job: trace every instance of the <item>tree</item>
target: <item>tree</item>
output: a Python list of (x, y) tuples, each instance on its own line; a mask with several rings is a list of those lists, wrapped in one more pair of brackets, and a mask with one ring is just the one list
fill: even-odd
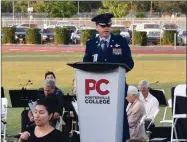
[[(90, 12), (94, 9), (97, 9), (102, 6), (102, 5), (101, 1), (80, 1), (79, 4), (79, 11), (82, 12)], [(76, 5), (78, 5), (77, 3)]]
[(103, 8), (99, 9), (99, 12), (102, 13), (106, 11), (103, 9), (108, 9), (109, 12), (113, 14), (114, 14), (115, 17), (123, 17), (128, 14), (129, 10), (130, 10), (130, 6), (128, 2), (113, 1), (107, 2), (109, 1), (103, 1), (102, 4), (103, 4)]
[(27, 1), (16, 1), (15, 4), (15, 12), (27, 13), (28, 3)]
[(2, 1), (1, 4), (1, 12), (4, 13), (8, 13), (6, 12), (11, 13), (13, 11), (12, 8), (12, 2), (10, 1)]
[(155, 2), (155, 6), (157, 7), (158, 11), (162, 12), (163, 13), (167, 12), (167, 13), (171, 14), (179, 12), (184, 13), (186, 13), (187, 3), (187, 2), (183, 1), (177, 2), (171, 1), (173, 2), (165, 1), (157, 1), (159, 2)]
[(76, 3), (71, 1), (62, 1), (58, 2), (45, 2), (45, 12), (47, 12), (49, 17), (70, 17), (74, 15), (75, 13), (76, 15), (77, 10)]
[(33, 8), (33, 12), (40, 13), (44, 12), (45, 10), (45, 4), (43, 0), (38, 1), (40, 0), (36, 1), (33, 1), (31, 4), (31, 5)]
[(185, 1), (180, 1), (179, 4), (179, 8), (181, 11), (183, 13), (187, 15), (187, 2)]
[(135, 5), (136, 9), (136, 11), (141, 12), (143, 12), (150, 11), (151, 3), (150, 1), (133, 1), (133, 5)]

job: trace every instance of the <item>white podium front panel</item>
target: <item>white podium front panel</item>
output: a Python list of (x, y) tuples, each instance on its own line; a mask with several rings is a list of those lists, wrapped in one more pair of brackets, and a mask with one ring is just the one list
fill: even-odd
[(124, 99), (125, 85), (125, 70), (120, 67), (110, 72), (105, 72), (101, 73), (89, 72), (76, 69), (76, 86), (78, 106), (79, 118), (80, 138), (81, 142), (122, 142), (123, 119), (124, 103), (125, 97)]

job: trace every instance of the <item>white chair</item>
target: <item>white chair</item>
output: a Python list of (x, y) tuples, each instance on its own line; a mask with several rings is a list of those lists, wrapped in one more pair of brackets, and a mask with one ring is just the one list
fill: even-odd
[[(77, 99), (76, 101), (75, 99), (71, 102), (77, 116), (78, 116), (78, 106)], [(78, 122), (74, 121), (72, 123), (72, 130), (77, 130), (77, 123)]]
[[(153, 122), (154, 124), (154, 121), (156, 117), (159, 112), (159, 109), (157, 109), (154, 114), (147, 128), (146, 127), (147, 140), (145, 141), (149, 142), (150, 141), (150, 137), (151, 131), (148, 131), (148, 130), (150, 127)], [(146, 120), (145, 118), (144, 120)]]
[(172, 108), (172, 100), (170, 98), (168, 101), (168, 105), (165, 109), (162, 121), (159, 122), (162, 124), (172, 124), (172, 120), (168, 120), (165, 118), (167, 113), (168, 108)]
[(3, 142), (6, 142), (6, 127), (7, 113), (8, 102), (7, 98), (1, 98), (1, 136), (3, 136)]
[(151, 120), (151, 121), (148, 126), (147, 129), (149, 129), (149, 128), (154, 121), (156, 117), (159, 112), (159, 109), (157, 109), (154, 114), (152, 119)]
[[(175, 110), (176, 108), (176, 101), (177, 97), (187, 97), (186, 88), (186, 84), (182, 84), (177, 86), (176, 87), (174, 91), (174, 95), (173, 108), (172, 124), (171, 135), (171, 142), (178, 141), (187, 141), (187, 139), (178, 139), (177, 132), (175, 126), (177, 122), (178, 119), (185, 119), (187, 118), (187, 114), (176, 114)], [(175, 132), (175, 139), (173, 138), (174, 136), (173, 132), (174, 134)]]
[(147, 116), (145, 115), (147, 114), (143, 115), (140, 121), (139, 125), (145, 124), (144, 123), (145, 119)]

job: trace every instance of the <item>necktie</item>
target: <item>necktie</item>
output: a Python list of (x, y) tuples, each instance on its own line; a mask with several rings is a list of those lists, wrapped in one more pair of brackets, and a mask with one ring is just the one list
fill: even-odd
[(101, 47), (103, 51), (106, 51), (107, 49), (107, 41), (103, 40), (101, 40)]

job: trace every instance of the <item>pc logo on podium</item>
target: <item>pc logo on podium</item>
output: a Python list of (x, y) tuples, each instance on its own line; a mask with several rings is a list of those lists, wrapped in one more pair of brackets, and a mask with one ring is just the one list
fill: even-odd
[[(85, 79), (85, 103), (90, 104), (110, 104), (110, 98), (109, 94), (110, 92), (107, 88), (106, 90), (108, 83), (109, 85), (109, 81), (105, 79), (101, 79), (97, 80), (93, 79)], [(91, 96), (91, 94), (92, 90), (93, 91), (96, 93), (93, 96), (93, 92)], [(103, 89), (104, 88), (106, 89)]]

